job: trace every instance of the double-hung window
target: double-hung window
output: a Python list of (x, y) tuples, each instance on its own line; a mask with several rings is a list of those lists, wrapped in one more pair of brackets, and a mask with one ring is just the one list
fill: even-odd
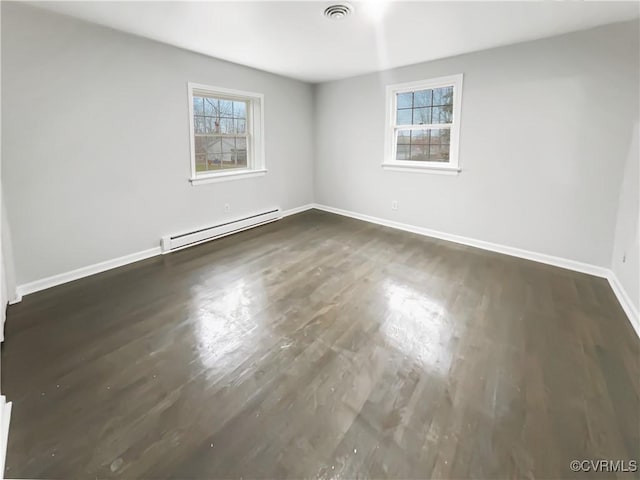
[(191, 153), (191, 181), (193, 185), (215, 181), (228, 180), (250, 176), (263, 175), (266, 171), (264, 161), (263, 130), (263, 96), (259, 94), (188, 83), (189, 98)]
[(387, 169), (412, 171), (448, 173), (459, 173), (458, 150), (462, 86), (462, 74), (452, 76), (402, 84), (391, 85), (387, 87), (387, 96), (386, 149), (383, 167)]

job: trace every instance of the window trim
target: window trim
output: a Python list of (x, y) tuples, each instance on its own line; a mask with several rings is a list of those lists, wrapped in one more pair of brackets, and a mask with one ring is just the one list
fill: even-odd
[[(190, 159), (190, 184), (195, 185), (262, 176), (267, 173), (265, 158), (264, 98), (264, 94), (189, 82), (187, 84), (188, 96)], [(206, 95), (233, 100), (242, 100), (248, 102), (247, 115), (247, 168), (230, 169), (204, 174), (197, 174), (195, 158), (195, 136), (193, 102), (193, 97), (199, 93)]]
[[(390, 85), (386, 86), (385, 144), (384, 157), (382, 168), (386, 170), (425, 173), (456, 174), (461, 171), (459, 160), (459, 145), (463, 82), (463, 73), (453, 75)], [(449, 162), (427, 162), (407, 160), (396, 160), (396, 133), (398, 129), (403, 130), (417, 129), (413, 126), (396, 126), (397, 94), (427, 89), (442, 88), (442, 87), (452, 86), (454, 90), (452, 118), (450, 130), (450, 145)], [(429, 124), (421, 127), (442, 128), (441, 124)]]

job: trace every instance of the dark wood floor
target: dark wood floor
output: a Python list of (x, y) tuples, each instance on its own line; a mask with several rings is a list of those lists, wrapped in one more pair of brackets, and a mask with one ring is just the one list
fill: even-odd
[[(2, 390), (13, 404), (6, 471), (7, 477), (36, 478), (362, 478), (578, 478), (568, 469), (571, 459), (640, 459), (640, 342), (604, 279), (402, 232), (312, 210), (275, 223), (166, 256), (151, 259), (25, 297), (22, 303), (10, 307), (2, 356)], [(615, 477), (590, 473), (589, 478)]]

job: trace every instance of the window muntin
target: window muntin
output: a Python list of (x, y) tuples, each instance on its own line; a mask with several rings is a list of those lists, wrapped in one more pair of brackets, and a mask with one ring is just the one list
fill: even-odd
[(266, 171), (264, 161), (263, 112), (263, 94), (238, 91), (229, 89), (188, 83), (189, 97), (191, 149), (191, 182), (195, 185), (212, 181), (226, 180), (248, 176), (263, 175)]
[(455, 76), (387, 87), (388, 125), (388, 147), (384, 166), (397, 167), (405, 167), (458, 169), (458, 160), (457, 155), (462, 74)]

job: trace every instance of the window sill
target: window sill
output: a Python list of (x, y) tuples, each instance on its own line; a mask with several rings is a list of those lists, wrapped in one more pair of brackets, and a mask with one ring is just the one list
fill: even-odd
[(423, 173), (447, 175), (458, 175), (461, 171), (461, 169), (457, 167), (447, 166), (423, 165), (411, 165), (396, 163), (383, 163), (382, 168), (386, 170), (419, 173)]
[(262, 169), (250, 170), (244, 169), (242, 170), (232, 171), (198, 176), (189, 180), (193, 186), (204, 184), (244, 179), (249, 178), (263, 176), (267, 173), (267, 169)]

